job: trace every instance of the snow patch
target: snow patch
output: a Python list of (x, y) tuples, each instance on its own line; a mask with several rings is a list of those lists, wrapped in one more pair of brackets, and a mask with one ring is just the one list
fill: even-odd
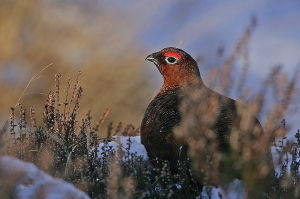
[(59, 198), (72, 199), (89, 199), (89, 197), (83, 192), (74, 187), (73, 185), (64, 181), (60, 179), (54, 178), (46, 173), (38, 169), (35, 165), (31, 163), (27, 163), (17, 159), (8, 156), (0, 157), (0, 189), (3, 190), (11, 191), (12, 187), (15, 192), (15, 198), (20, 199), (29, 199), (36, 198), (55, 199)]
[[(101, 156), (105, 149), (105, 147), (109, 147), (117, 154), (118, 148), (121, 147), (122, 151), (125, 153), (129, 151), (132, 154), (135, 154), (143, 158), (143, 160), (148, 160), (148, 157), (147, 152), (143, 144), (141, 144), (141, 141), (140, 136), (112, 136), (112, 141), (108, 142), (106, 146), (105, 145), (105, 143), (100, 143), (98, 147), (98, 155)], [(130, 149), (128, 146), (128, 144), (130, 144)]]

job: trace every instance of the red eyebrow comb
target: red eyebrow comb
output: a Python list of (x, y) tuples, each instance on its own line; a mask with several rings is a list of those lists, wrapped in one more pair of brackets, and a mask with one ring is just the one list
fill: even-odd
[(181, 55), (179, 53), (173, 52), (167, 52), (163, 55), (166, 57), (170, 57), (169, 56), (175, 57), (179, 59), (181, 58)]

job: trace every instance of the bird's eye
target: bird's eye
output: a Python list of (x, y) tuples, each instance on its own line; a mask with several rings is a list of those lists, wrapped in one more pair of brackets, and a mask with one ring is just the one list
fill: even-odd
[(171, 57), (168, 57), (165, 59), (168, 64), (173, 64), (177, 63), (178, 59), (174, 57), (170, 56)]

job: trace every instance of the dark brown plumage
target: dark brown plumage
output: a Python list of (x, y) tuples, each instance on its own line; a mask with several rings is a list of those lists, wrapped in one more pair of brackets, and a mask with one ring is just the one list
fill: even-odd
[[(145, 113), (141, 126), (141, 140), (147, 151), (150, 159), (157, 158), (170, 161), (171, 163), (177, 160), (184, 160), (187, 156), (187, 143), (185, 139), (179, 139), (174, 137), (173, 129), (180, 124), (182, 118), (179, 108), (184, 97), (183, 89), (190, 88), (188, 89), (200, 90), (208, 96), (213, 97), (218, 100), (218, 113), (215, 121), (211, 128), (217, 135), (220, 151), (225, 152), (228, 150), (229, 136), (233, 123), (238, 120), (237, 113), (236, 102), (233, 100), (220, 94), (215, 92), (204, 85), (201, 78), (197, 63), (191, 56), (182, 50), (174, 47), (169, 47), (148, 56), (146, 60), (153, 62), (163, 76), (164, 82), (159, 92), (150, 103)], [(257, 119), (254, 120), (262, 133), (262, 129)]]
[[(261, 157), (260, 155), (261, 160), (256, 159), (249, 162), (243, 160), (242, 155), (242, 147), (252, 149), (253, 145), (258, 137), (262, 135), (263, 131), (262, 127), (257, 119), (249, 114), (243, 105), (206, 87), (202, 81), (196, 61), (188, 54), (182, 50), (174, 47), (169, 47), (148, 56), (146, 60), (153, 62), (163, 76), (164, 82), (159, 92), (150, 103), (146, 110), (141, 126), (141, 140), (148, 153), (150, 160), (156, 158), (169, 161), (170, 165), (171, 171), (176, 173), (177, 164), (177, 160), (186, 160), (188, 156), (188, 142), (192, 140), (201, 140), (196, 136), (205, 136), (213, 131), (215, 139), (205, 142), (216, 144), (216, 148), (203, 148), (211, 154), (218, 153), (222, 154), (221, 160), (215, 164), (203, 163), (209, 165), (204, 169), (212, 171), (210, 175), (218, 172), (220, 176), (210, 182), (215, 185), (219, 184), (218, 180), (222, 180), (225, 184), (236, 178), (244, 179), (243, 178), (249, 179), (249, 193), (263, 193), (255, 196), (254, 198), (265, 198), (264, 192), (269, 192), (270, 185), (274, 178), (274, 169), (270, 150), (268, 148)], [(195, 141), (193, 147), (194, 148), (192, 161), (197, 161), (200, 167), (207, 156), (197, 149), (199, 142)], [(238, 149), (233, 149), (231, 144), (230, 135), (233, 130), (239, 133), (238, 138), (238, 142), (242, 141), (239, 139), (250, 140), (248, 144), (240, 143)], [(260, 172), (262, 163), (269, 166), (269, 173), (264, 176), (258, 176), (256, 180), (252, 179), (252, 174)], [(188, 133), (187, 136), (175, 137), (174, 132), (174, 128), (180, 126), (185, 126), (183, 134)], [(247, 115), (246, 124), (242, 119), (241, 112)], [(198, 178), (196, 183), (201, 187), (201, 179)], [(202, 172), (203, 168), (193, 168), (199, 171)], [(156, 161), (151, 161), (158, 166), (162, 165), (156, 163)], [(250, 173), (250, 176), (245, 175), (245, 172)], [(262, 191), (257, 191), (258, 187)]]

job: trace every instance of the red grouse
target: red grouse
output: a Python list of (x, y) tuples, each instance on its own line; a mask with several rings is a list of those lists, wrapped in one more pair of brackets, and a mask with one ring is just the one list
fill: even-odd
[[(263, 130), (258, 120), (245, 110), (241, 104), (206, 87), (202, 81), (196, 61), (188, 54), (179, 48), (169, 47), (147, 56), (146, 60), (153, 62), (156, 66), (162, 75), (164, 82), (160, 90), (148, 106), (141, 124), (141, 140), (147, 151), (150, 160), (156, 166), (161, 167), (161, 161), (152, 161), (155, 159), (168, 160), (172, 174), (177, 172), (177, 164), (178, 160), (187, 160), (188, 143), (193, 142), (191, 149), (192, 161), (199, 162), (198, 166), (208, 165), (205, 169), (218, 168), (220, 174), (222, 179), (228, 182), (235, 178), (247, 179), (251, 183), (249, 192), (257, 193), (257, 188), (267, 191), (270, 187), (274, 174), (273, 164), (270, 150), (266, 150), (261, 159), (252, 160), (248, 163), (244, 164), (241, 155), (241, 151), (238, 152), (233, 149), (232, 140), (238, 131), (239, 135), (237, 140), (242, 148), (251, 149), (256, 141), (256, 137), (262, 135)], [(209, 156), (203, 155), (201, 150), (214, 154), (215, 148), (212, 150), (201, 142), (192, 141), (204, 137), (213, 134), (214, 139), (207, 142), (212, 143), (223, 156), (221, 161), (213, 166), (210, 159), (208, 164), (202, 161), (204, 158)], [(258, 175), (258, 180), (254, 180), (252, 171), (260, 174), (262, 162), (269, 167), (270, 174)], [(183, 130), (187, 132), (179, 132), (185, 136), (175, 137), (174, 131), (175, 127), (179, 127), (178, 130)], [(241, 110), (248, 120), (245, 131), (245, 124), (241, 118)], [(247, 144), (240, 142), (247, 136), (251, 142)], [(218, 171), (212, 169), (212, 176)], [(218, 181), (212, 181), (212, 184), (218, 184)], [(200, 145), (205, 147), (198, 151)], [(202, 167), (199, 172), (203, 172)], [(248, 171), (248, 175), (244, 174)]]
[[(171, 165), (178, 160), (184, 160), (187, 156), (187, 142), (184, 138), (180, 139), (176, 138), (173, 132), (175, 126), (179, 126), (182, 119), (182, 116), (179, 108), (184, 97), (185, 93), (183, 92), (184, 88), (189, 88), (201, 90), (208, 95), (213, 96), (218, 100), (217, 107), (218, 112), (215, 116), (215, 120), (211, 126), (211, 128), (217, 135), (219, 146), (222, 152), (226, 152), (228, 150), (229, 140), (229, 135), (234, 122), (238, 118), (236, 101), (215, 92), (204, 85), (201, 78), (197, 63), (189, 54), (180, 49), (172, 47), (167, 47), (146, 57), (146, 60), (154, 63), (162, 75), (164, 80), (164, 82), (160, 90), (148, 106), (141, 124), (141, 140), (148, 153), (150, 160), (156, 158), (169, 161)], [(259, 121), (255, 118), (254, 124), (262, 131)], [(190, 107), (192, 112), (193, 107)]]

